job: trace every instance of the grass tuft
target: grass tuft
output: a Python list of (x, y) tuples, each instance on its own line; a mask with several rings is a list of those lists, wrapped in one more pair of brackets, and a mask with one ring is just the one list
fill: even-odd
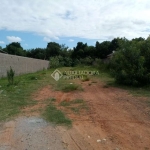
[(75, 84), (68, 84), (66, 85), (65, 85), (60, 89), (64, 92), (69, 92), (77, 90), (79, 86)]
[(87, 105), (83, 99), (75, 99), (71, 101), (65, 101), (65, 100), (60, 103), (61, 106), (66, 107), (69, 109), (70, 109), (75, 113), (79, 113), (81, 110), (86, 109), (87, 110), (88, 109)]
[(67, 106), (70, 106), (71, 104), (71, 103), (65, 100), (61, 102), (60, 105), (61, 106), (65, 106), (63, 107)]
[(44, 115), (46, 119), (47, 120), (55, 124), (60, 125), (64, 125), (71, 126), (72, 125), (72, 121), (68, 118), (66, 117), (64, 113), (60, 110), (58, 110), (52, 103), (48, 106), (47, 107), (45, 112)]
[(91, 79), (86, 75), (84, 75), (82, 81), (82, 82), (89, 81)]

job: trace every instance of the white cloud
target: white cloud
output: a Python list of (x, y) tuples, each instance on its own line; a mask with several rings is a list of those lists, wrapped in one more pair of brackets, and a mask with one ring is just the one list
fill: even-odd
[(46, 42), (50, 42), (52, 40), (50, 38), (46, 37), (45, 37), (42, 39)]
[(59, 37), (56, 36), (52, 38), (56, 39), (54, 40), (59, 40)]
[(23, 40), (19, 37), (12, 36), (8, 36), (6, 37), (9, 42), (21, 42)]
[(14, 0), (10, 2), (10, 0), (0, 1), (1, 10), (0, 8), (0, 18), (1, 22), (0, 25), (0, 29), (5, 29), (15, 31), (22, 31), (33, 32), (43, 36), (50, 39), (58, 39), (62, 37), (77, 37), (91, 39), (97, 39), (101, 40), (106, 39), (110, 39), (114, 37), (125, 37), (130, 39), (136, 37), (148, 37), (150, 30), (150, 18), (149, 20), (150, 12), (150, 4), (149, 0), (101, 0), (64, 0), (59, 0), (55, 1), (51, 0), (45, 0), (47, 1), (39, 0), (34, 1), (28, 0), (22, 1), (18, 0)]
[(4, 41), (0, 41), (0, 44), (5, 44), (5, 42)]
[(73, 39), (69, 39), (69, 42), (74, 42), (74, 40)]

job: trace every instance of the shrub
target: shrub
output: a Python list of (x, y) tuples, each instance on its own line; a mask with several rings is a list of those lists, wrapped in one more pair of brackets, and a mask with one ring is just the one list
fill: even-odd
[(80, 59), (81, 64), (88, 65), (92, 65), (92, 64), (94, 60), (90, 57), (86, 57), (82, 59)]
[(69, 92), (74, 91), (78, 89), (78, 85), (74, 84), (68, 84), (62, 87), (62, 89), (63, 92)]
[(147, 70), (144, 66), (145, 62), (145, 57), (141, 55), (141, 51), (137, 44), (133, 42), (125, 41), (121, 48), (118, 52), (116, 52), (112, 60), (112, 64), (111, 69), (112, 67), (112, 73), (114, 76), (117, 82), (122, 84), (129, 85), (137, 86), (147, 84), (149, 80), (150, 76)]
[(106, 71), (109, 70), (109, 63), (105, 63), (100, 59), (96, 58), (94, 62), (93, 61), (93, 66), (94, 66), (100, 70), (102, 71)]
[(50, 68), (55, 68), (59, 67), (60, 63), (59, 65), (59, 59), (56, 55), (56, 57), (51, 57), (50, 59), (50, 63), (49, 61), (50, 65), (49, 64)]
[(72, 65), (72, 59), (67, 57), (57, 56), (53, 57), (50, 58), (49, 67), (52, 68), (63, 67), (64, 66), (68, 67)]
[(10, 85), (14, 84), (14, 78), (15, 72), (12, 68), (11, 65), (9, 70), (7, 70), (7, 78)]

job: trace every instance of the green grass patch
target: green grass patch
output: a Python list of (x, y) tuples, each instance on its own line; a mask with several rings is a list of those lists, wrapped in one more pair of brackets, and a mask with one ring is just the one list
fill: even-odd
[(77, 104), (84, 103), (84, 100), (82, 99), (75, 99), (71, 101), (71, 104)]
[(73, 91), (78, 90), (79, 86), (76, 84), (65, 84), (67, 85), (63, 85), (61, 88), (62, 91), (65, 92), (69, 92)]
[(89, 81), (91, 79), (86, 75), (84, 75), (82, 81), (82, 82)]
[(71, 110), (75, 113), (79, 113), (80, 112), (80, 108), (78, 107), (70, 107)]
[(50, 102), (55, 102), (57, 100), (54, 98), (50, 98), (50, 100), (49, 98)]
[(31, 94), (36, 91), (41, 87), (48, 84), (47, 80), (49, 78), (42, 74), (42, 71), (39, 72), (33, 73), (17, 76), (14, 79), (14, 84), (12, 85), (8, 84), (7, 78), (4, 78), (0, 79), (0, 121), (3, 120), (7, 119), (18, 114), (21, 110), (21, 108), (22, 108), (29, 105), (33, 105), (37, 102), (31, 98)]
[(70, 107), (70, 108), (74, 113), (78, 113), (79, 114), (81, 110), (88, 110), (88, 108), (86, 104), (87, 103), (82, 103), (82, 104), (74, 107)]
[(44, 115), (45, 119), (57, 125), (64, 125), (71, 126), (72, 125), (72, 121), (68, 118), (66, 117), (64, 113), (60, 110), (59, 110), (54, 106), (55, 105), (51, 103), (51, 104), (48, 105), (45, 111)]
[[(34, 105), (36, 102), (32, 99), (31, 98), (32, 93), (47, 85), (51, 85), (52, 86), (54, 90), (60, 90), (64, 92), (69, 92), (79, 90), (83, 90), (81, 86), (75, 83), (77, 81), (75, 80), (66, 80), (62, 78), (58, 81), (55, 81), (51, 76), (52, 72), (56, 69), (49, 69), (51, 70), (46, 70), (34, 73), (25, 74), (25, 75), (16, 76), (14, 79), (14, 84), (9, 86), (7, 78), (4, 78), (0, 79), (0, 121), (9, 118), (18, 114), (23, 107), (30, 105)], [(96, 75), (90, 76), (90, 82), (89, 86), (92, 84), (99, 82), (98, 80), (99, 80), (105, 83), (107, 85), (103, 87), (106, 88), (111, 86), (121, 88), (126, 90), (132, 94), (136, 96), (141, 96), (150, 97), (150, 86), (143, 87), (139, 88), (132, 87), (119, 85), (116, 84), (114, 78), (107, 72), (101, 71), (96, 68), (87, 66), (89, 67), (76, 67), (72, 68), (68, 67), (59, 68), (57, 69), (61, 71), (59, 72), (72, 71), (80, 71), (85, 70), (90, 71), (94, 71), (98, 70), (100, 75)], [(62, 106), (72, 107), (73, 103), (75, 106), (80, 108), (72, 108), (73, 111), (76, 112), (86, 108), (86, 104), (83, 100), (79, 100), (75, 99), (77, 100), (73, 100), (70, 102), (62, 102)], [(50, 97), (49, 102), (55, 102), (55, 98), (51, 98)], [(147, 101), (148, 106), (149, 105), (150, 101)], [(89, 79), (84, 79), (87, 80)]]
[(130, 86), (120, 85), (114, 82), (110, 83), (107, 83), (108, 87), (109, 86), (120, 88), (126, 90), (133, 95), (136, 96), (141, 97), (139, 96), (150, 97), (150, 86), (136, 87)]
[[(9, 118), (18, 114), (21, 110), (21, 108), (22, 108), (29, 105), (33, 105), (37, 102), (32, 99), (31, 95), (38, 90), (43, 87), (47, 85), (50, 85), (55, 88), (54, 89), (59, 87), (60, 91), (61, 89), (61, 88), (65, 91), (70, 91), (75, 90), (79, 87), (78, 86), (74, 84), (75, 85), (71, 86), (67, 83), (71, 81), (69, 81), (59, 80), (61, 81), (57, 82), (51, 77), (52, 72), (56, 69), (49, 69), (51, 70), (38, 71), (40, 72), (26, 74), (14, 77), (14, 84), (12, 85), (8, 84), (8, 82), (7, 78), (1, 78), (0, 81), (0, 121)], [(61, 68), (59, 69), (61, 72), (71, 68)], [(49, 100), (52, 101), (54, 101), (54, 99)], [(70, 86), (65, 86), (68, 85)]]
[(65, 101), (65, 100), (60, 103), (60, 106), (67, 107), (69, 109), (70, 109), (75, 113), (79, 113), (81, 110), (86, 109), (87, 111), (88, 108), (86, 102), (82, 99), (75, 99), (71, 101)]

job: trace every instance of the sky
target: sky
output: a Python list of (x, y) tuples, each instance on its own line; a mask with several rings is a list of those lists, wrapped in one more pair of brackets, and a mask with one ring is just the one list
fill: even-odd
[(89, 45), (95, 45), (96, 41), (102, 42), (107, 40), (110, 41), (117, 37), (125, 37), (129, 39), (141, 37), (146, 38), (150, 35), (150, 0), (0, 0), (0, 44), (3, 48), (7, 45), (12, 42), (20, 42), (22, 47), (25, 49), (38, 48), (36, 47), (46, 48), (48, 42), (56, 42), (60, 44), (66, 44), (70, 49), (76, 46), (77, 42), (81, 42), (86, 43)]

